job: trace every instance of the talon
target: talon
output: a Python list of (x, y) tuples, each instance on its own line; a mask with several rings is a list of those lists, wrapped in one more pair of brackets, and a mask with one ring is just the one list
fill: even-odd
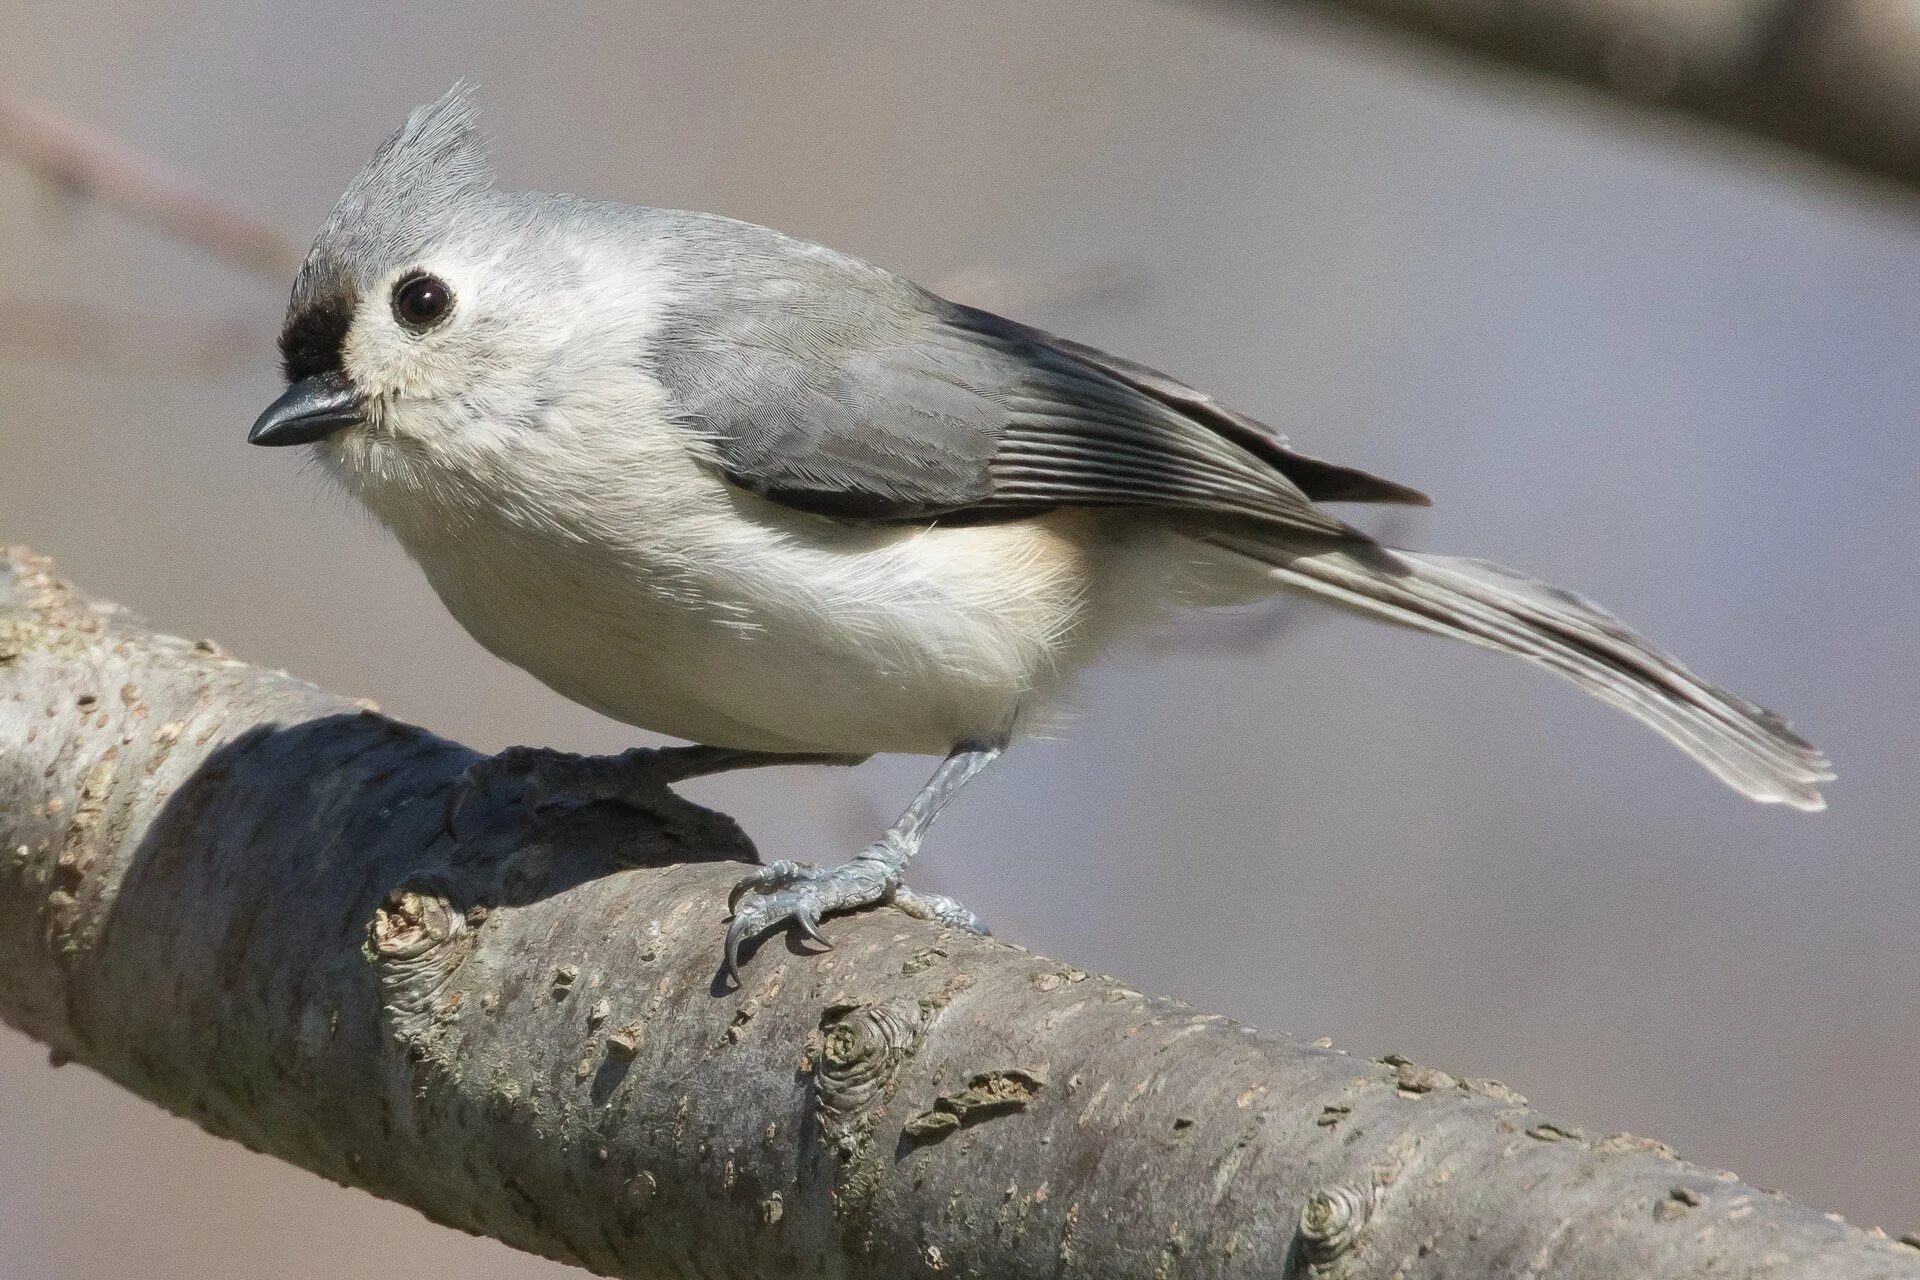
[(740, 975), (740, 950), (743, 943), (754, 930), (751, 914), (739, 914), (734, 917), (728, 928), (725, 941), (725, 967), (730, 980), (737, 987), (742, 985)]
[(818, 916), (808, 909), (803, 907), (795, 911), (792, 918), (795, 924), (804, 937), (826, 949), (832, 950), (832, 943), (823, 937), (818, 928)]
[(825, 869), (781, 859), (757, 869), (734, 884), (728, 901), (732, 915), (725, 937), (725, 968), (731, 980), (739, 982), (740, 952), (749, 938), (776, 928), (789, 927), (802, 938), (830, 951), (834, 945), (819, 931), (823, 917), (890, 901), (910, 915), (980, 932), (985, 931), (970, 911), (943, 895), (918, 895), (900, 883), (895, 868), (882, 857), (869, 854), (857, 857), (845, 865)]
[(736, 911), (740, 900), (750, 892), (766, 893), (777, 889), (801, 879), (813, 868), (808, 864), (782, 859), (760, 868), (737, 882), (732, 888), (729, 895), (728, 906), (730, 912)]
[(759, 890), (758, 873), (738, 880), (730, 890), (728, 901), (728, 909), (730, 916), (736, 914), (740, 901), (750, 893)]

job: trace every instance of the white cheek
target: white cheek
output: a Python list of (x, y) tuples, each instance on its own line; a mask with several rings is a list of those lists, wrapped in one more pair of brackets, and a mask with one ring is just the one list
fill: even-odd
[(353, 383), (373, 396), (417, 395), (420, 389), (414, 343), (387, 318), (363, 315), (351, 327), (343, 350), (343, 364)]
[[(478, 268), (471, 263), (430, 259), (399, 268), (368, 291), (353, 320), (343, 346), (343, 365), (356, 384), (373, 396), (391, 399), (429, 399), (456, 394), (461, 388), (455, 355), (463, 345), (458, 339), (463, 310), (484, 303), (477, 288)], [(420, 270), (445, 280), (455, 300), (453, 316), (441, 327), (421, 333), (404, 328), (394, 316), (391, 299), (399, 280)]]
[[(357, 432), (334, 465), (358, 474), (365, 485), (416, 488), (404, 482), (424, 467), (461, 473), (496, 472), (501, 450), (515, 451), (520, 466), (529, 459), (514, 447), (536, 436), (570, 435), (618, 452), (632, 437), (655, 444), (645, 429), (610, 431), (608, 425), (664, 424), (663, 391), (640, 371), (670, 289), (654, 255), (582, 246), (560, 272), (562, 296), (548, 296), (557, 286), (545, 278), (531, 286), (500, 261), (431, 259), (397, 270), (367, 293), (346, 337), (342, 351), (345, 371), (370, 399), (371, 430)], [(401, 326), (390, 309), (394, 284), (412, 269), (427, 270), (447, 281), (454, 296), (454, 312), (444, 325), (421, 335)], [(690, 441), (661, 430), (659, 440), (683, 452)]]

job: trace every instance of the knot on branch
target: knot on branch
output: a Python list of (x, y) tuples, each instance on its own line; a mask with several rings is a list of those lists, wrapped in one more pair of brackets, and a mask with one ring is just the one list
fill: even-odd
[(1374, 1199), (1371, 1187), (1362, 1189), (1347, 1184), (1317, 1189), (1312, 1193), (1301, 1210), (1297, 1231), (1300, 1253), (1311, 1270), (1325, 1270), (1353, 1249), (1372, 1212)]
[(461, 943), (468, 937), (467, 916), (452, 903), (447, 888), (437, 880), (423, 879), (393, 889), (368, 923), (367, 955), (377, 966), (384, 997), (384, 1011), (398, 1040), (411, 1043), (432, 1024), (441, 994), (465, 954)]
[(383, 905), (376, 911), (369, 928), (370, 944), (377, 959), (384, 967), (397, 968), (412, 966), (438, 949), (448, 945), (464, 932), (464, 917), (455, 912), (443, 893), (428, 884), (401, 886), (391, 892)]
[(928, 1011), (917, 1001), (898, 1000), (876, 1005), (831, 1005), (821, 1019), (822, 1046), (815, 1074), (816, 1093), (824, 1129), (844, 1147), (860, 1127), (857, 1119), (889, 1093), (901, 1064), (912, 1055), (929, 1021)]

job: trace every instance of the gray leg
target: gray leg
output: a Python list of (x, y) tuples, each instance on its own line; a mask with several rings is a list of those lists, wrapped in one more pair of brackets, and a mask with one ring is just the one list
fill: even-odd
[(527, 805), (537, 809), (559, 801), (594, 802), (630, 802), (641, 808), (662, 787), (693, 778), (746, 768), (810, 764), (858, 764), (864, 757), (815, 753), (757, 752), (697, 745), (660, 748), (637, 748), (612, 756), (588, 756), (535, 747), (512, 747), (476, 763), (454, 786), (448, 796), (446, 823), (450, 832), (464, 805), (493, 782), (517, 778), (523, 782)]
[[(776, 861), (737, 883), (732, 895), (733, 917), (726, 935), (726, 964), (730, 975), (738, 982), (739, 950), (745, 940), (775, 926), (790, 923), (809, 939), (825, 944), (816, 927), (825, 914), (887, 902), (916, 917), (984, 933), (985, 928), (968, 908), (942, 895), (919, 894), (901, 883), (905, 866), (917, 852), (935, 818), (950, 799), (1004, 750), (1004, 743), (962, 743), (944, 761), (885, 836), (847, 863), (824, 870), (785, 860)], [(757, 895), (742, 905), (742, 897)]]

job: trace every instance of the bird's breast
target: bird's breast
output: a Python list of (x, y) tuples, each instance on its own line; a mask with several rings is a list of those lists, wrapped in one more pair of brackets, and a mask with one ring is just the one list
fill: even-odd
[(392, 525), (452, 613), (481, 644), (569, 698), (636, 727), (693, 741), (755, 749), (943, 753), (958, 741), (1012, 731), (1056, 692), (1088, 645), (1087, 606), (1098, 555), (1090, 525), (1065, 515), (962, 528), (851, 526), (789, 511), (732, 488), (687, 457), (633, 472), (611, 488), (599, 470), (591, 505), (471, 502), (424, 521), (414, 509)]

